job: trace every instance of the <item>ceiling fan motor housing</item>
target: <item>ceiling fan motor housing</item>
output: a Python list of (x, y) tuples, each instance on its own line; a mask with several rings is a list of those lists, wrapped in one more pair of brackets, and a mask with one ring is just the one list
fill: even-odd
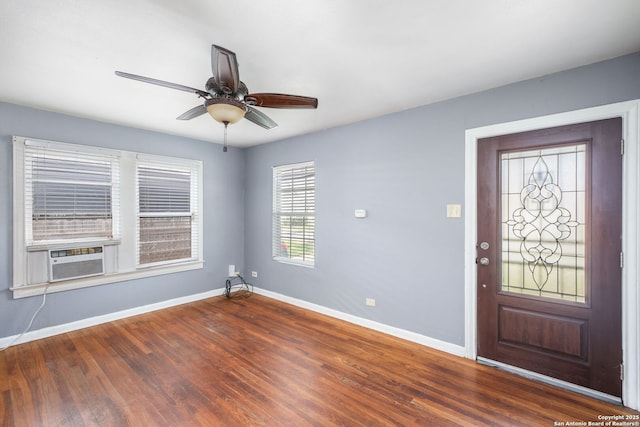
[(244, 83), (240, 81), (237, 89), (235, 93), (231, 91), (229, 87), (224, 84), (224, 82), (219, 83), (215, 77), (211, 77), (206, 81), (205, 87), (207, 91), (211, 96), (216, 97), (222, 96), (231, 97), (235, 98), (242, 101), (248, 93), (248, 88)]

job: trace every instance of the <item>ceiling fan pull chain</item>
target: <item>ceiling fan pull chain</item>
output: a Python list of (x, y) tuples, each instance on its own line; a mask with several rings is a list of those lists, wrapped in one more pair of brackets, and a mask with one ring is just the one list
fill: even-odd
[(229, 121), (225, 121), (223, 122), (224, 126), (224, 139), (223, 152), (227, 152), (227, 133)]

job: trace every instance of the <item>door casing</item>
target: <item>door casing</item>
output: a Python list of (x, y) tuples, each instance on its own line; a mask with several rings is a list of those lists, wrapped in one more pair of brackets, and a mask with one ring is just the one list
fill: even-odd
[[(472, 359), (477, 359), (477, 285), (475, 260), (476, 256), (477, 216), (477, 184), (477, 141), (481, 138), (617, 117), (622, 117), (624, 146), (623, 167), (623, 234), (622, 245), (625, 262), (622, 274), (622, 336), (624, 375), (622, 390), (622, 401), (624, 405), (636, 409), (640, 409), (640, 291), (637, 286), (640, 276), (638, 268), (640, 261), (640, 229), (638, 225), (637, 216), (640, 210), (640, 100), (624, 102), (530, 119), (468, 129), (465, 134), (465, 202), (466, 206), (465, 223), (465, 356)], [(608, 398), (608, 396), (566, 383), (518, 369), (511, 370), (602, 398)]]

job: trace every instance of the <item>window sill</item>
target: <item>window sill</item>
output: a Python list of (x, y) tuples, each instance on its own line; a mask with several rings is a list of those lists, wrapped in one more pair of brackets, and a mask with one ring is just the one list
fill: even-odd
[(273, 257), (273, 260), (280, 263), (298, 266), (308, 268), (313, 268), (315, 267), (315, 263), (310, 262), (306, 261), (297, 261), (290, 258), (282, 257)]
[(119, 245), (122, 241), (119, 239), (106, 239), (102, 240), (93, 238), (91, 239), (77, 239), (59, 242), (51, 242), (28, 245), (26, 248), (27, 252), (34, 252), (48, 250), (53, 250), (89, 246), (100, 246)]
[(142, 269), (134, 271), (114, 273), (52, 283), (43, 283), (31, 285), (15, 286), (10, 289), (13, 293), (13, 298), (16, 299), (39, 295), (45, 293), (45, 289), (47, 294), (89, 287), (102, 285), (167, 274), (200, 269), (204, 267), (204, 261), (191, 261), (183, 263), (151, 268)]

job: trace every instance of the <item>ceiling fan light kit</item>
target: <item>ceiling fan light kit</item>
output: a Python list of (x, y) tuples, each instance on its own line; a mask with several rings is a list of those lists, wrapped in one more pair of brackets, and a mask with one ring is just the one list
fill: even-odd
[(246, 115), (246, 109), (243, 103), (234, 99), (224, 98), (215, 98), (211, 99), (207, 99), (204, 104), (208, 113), (209, 113), (214, 120), (224, 124), (234, 124), (241, 120)]
[(211, 52), (211, 61), (213, 76), (206, 81), (206, 91), (178, 84), (118, 71), (114, 72), (118, 76), (196, 94), (199, 97), (204, 99), (204, 103), (189, 110), (177, 117), (178, 120), (189, 120), (209, 112), (213, 119), (225, 125), (224, 145), (223, 151), (227, 151), (226, 131), (228, 124), (234, 124), (244, 118), (266, 129), (270, 129), (278, 125), (265, 114), (252, 107), (282, 108), (291, 109), (315, 109), (318, 105), (318, 100), (311, 97), (273, 93), (249, 93), (247, 87), (239, 78), (238, 64), (235, 53), (219, 46), (212, 45)]

